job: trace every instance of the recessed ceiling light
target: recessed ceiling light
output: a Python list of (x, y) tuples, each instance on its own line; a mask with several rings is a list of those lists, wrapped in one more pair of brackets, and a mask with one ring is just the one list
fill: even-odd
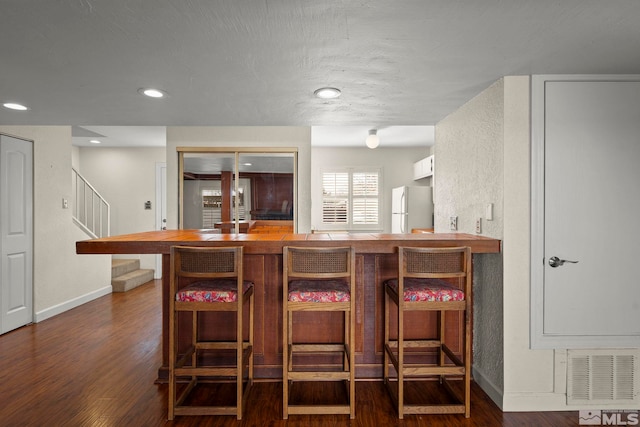
[(138, 92), (146, 96), (154, 98), (162, 98), (166, 96), (166, 92), (163, 91), (158, 89), (150, 88), (142, 88), (138, 90)]
[(88, 141), (91, 143), (94, 144), (100, 144), (101, 142), (101, 141), (93, 139)]
[(5, 108), (14, 110), (23, 111), (28, 110), (28, 107), (25, 106), (20, 104), (7, 102), (9, 103), (4, 103), (3, 105)]
[(339, 97), (341, 95), (341, 91), (339, 89), (331, 87), (324, 87), (318, 89), (314, 91), (314, 95), (319, 98), (324, 99), (331, 99)]

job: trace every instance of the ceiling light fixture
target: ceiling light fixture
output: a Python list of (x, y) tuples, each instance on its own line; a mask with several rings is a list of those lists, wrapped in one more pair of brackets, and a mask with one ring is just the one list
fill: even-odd
[(314, 91), (314, 95), (319, 98), (322, 99), (333, 99), (338, 97), (341, 95), (341, 91), (339, 89), (331, 87), (324, 87), (318, 89)]
[(369, 134), (366, 138), (365, 142), (367, 147), (371, 149), (375, 149), (379, 144), (380, 140), (376, 129), (371, 129), (370, 131), (369, 129)]
[(155, 98), (162, 98), (166, 96), (166, 92), (163, 91), (158, 89), (150, 88), (142, 88), (138, 90), (138, 92), (148, 97)]
[(23, 111), (28, 110), (28, 107), (25, 106), (21, 104), (8, 102), (3, 104), (3, 105), (5, 108), (19, 111)]
[(101, 141), (93, 139), (88, 141), (91, 143), (94, 144), (100, 144), (101, 142)]

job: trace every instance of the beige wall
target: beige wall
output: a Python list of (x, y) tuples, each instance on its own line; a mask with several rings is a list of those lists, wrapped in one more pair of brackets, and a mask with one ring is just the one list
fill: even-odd
[(311, 204), (310, 181), (311, 157), (311, 129), (307, 127), (232, 127), (197, 127), (167, 127), (167, 195), (168, 205), (167, 212), (169, 228), (176, 228), (178, 224), (178, 205), (170, 201), (178, 201), (178, 164), (177, 147), (278, 147), (289, 148), (296, 147), (298, 151), (297, 200), (298, 232), (306, 232), (310, 230), (310, 208)]
[(0, 126), (0, 132), (20, 138), (34, 141), (34, 276), (34, 321), (40, 321), (93, 299), (111, 292), (110, 277), (110, 257), (99, 255), (76, 255), (75, 250), (75, 241), (89, 238), (72, 221), (72, 206), (68, 209), (62, 209), (62, 198), (72, 200), (72, 179), (71, 170), (72, 160), (71, 137), (71, 126)]
[[(147, 148), (91, 147), (81, 147), (79, 151), (79, 161), (78, 170), (105, 199), (111, 205), (111, 235), (125, 234), (152, 230), (156, 229), (156, 173), (156, 164), (166, 162), (166, 149), (162, 147)], [(140, 258), (141, 268), (155, 269), (155, 255), (127, 255), (119, 257), (130, 258)], [(145, 201), (151, 201), (152, 209), (148, 210), (144, 209)]]
[[(449, 216), (458, 216), (458, 232), (474, 234), (476, 218), (482, 218), (482, 235), (499, 239), (503, 239), (503, 204), (504, 194), (503, 181), (504, 117), (503, 83), (501, 79), (436, 125), (435, 164), (435, 232), (449, 232)], [(475, 255), (474, 270), (474, 379), (500, 404), (504, 380), (503, 373), (503, 287), (502, 254)], [(493, 204), (493, 221), (487, 221), (485, 216), (486, 206), (489, 202)]]

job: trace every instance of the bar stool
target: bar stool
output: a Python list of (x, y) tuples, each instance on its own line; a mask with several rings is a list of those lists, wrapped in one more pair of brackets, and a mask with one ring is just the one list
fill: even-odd
[[(253, 382), (253, 340), (254, 284), (243, 280), (243, 247), (199, 247), (173, 246), (171, 250), (169, 329), (169, 394), (168, 419), (172, 420), (176, 415), (235, 415), (239, 421), (242, 417), (249, 390)], [(186, 400), (199, 382), (209, 381), (228, 382), (231, 378), (236, 384), (235, 406), (205, 406), (194, 403), (190, 405)], [(204, 331), (199, 330), (204, 320), (198, 315), (204, 312), (234, 312), (235, 334), (233, 338), (221, 340), (204, 340), (201, 336)], [(181, 312), (191, 312), (191, 337), (179, 337)], [(243, 319), (246, 302), (249, 306), (248, 339), (244, 339)], [(178, 381), (188, 377), (188, 384), (178, 392)], [(221, 322), (216, 324), (214, 328), (221, 328)], [(234, 353), (233, 358), (229, 357), (229, 353)]]
[[(398, 247), (398, 278), (385, 281), (384, 381), (397, 408), (399, 419), (403, 418), (405, 414), (419, 414), (460, 413), (470, 417), (471, 339), (471, 309), (472, 300), (471, 253), (469, 247), (443, 248), (424, 248)], [(406, 404), (404, 384), (412, 380), (428, 379), (439, 379), (439, 385), (449, 393), (448, 400), (415, 404)], [(447, 311), (459, 312), (464, 319), (462, 330), (460, 354), (456, 355), (445, 342), (445, 317)], [(429, 333), (419, 330), (420, 324), (412, 324), (409, 331), (404, 320), (404, 314), (411, 311), (431, 311), (437, 313), (436, 338), (416, 339)], [(390, 303), (397, 305), (397, 339), (390, 338)], [(462, 386), (457, 390), (449, 383), (450, 379), (462, 380)], [(395, 368), (397, 379), (389, 378), (389, 363)], [(436, 362), (425, 360), (434, 354), (435, 349)], [(404, 335), (411, 335), (411, 340)]]
[[(283, 419), (287, 419), (289, 414), (349, 414), (350, 418), (355, 418), (355, 369), (354, 353), (355, 331), (355, 250), (351, 247), (326, 247), (322, 248), (300, 247), (285, 247), (283, 254)], [(301, 342), (293, 342), (294, 312), (344, 312), (344, 329), (342, 342), (322, 343), (310, 343), (308, 338)], [(309, 381), (342, 382), (346, 383), (347, 402), (343, 404), (291, 404), (290, 387), (295, 381)], [(294, 356), (305, 354), (316, 354), (339, 355), (342, 361), (339, 367), (334, 366), (323, 369), (317, 366), (306, 369), (299, 364), (294, 363)], [(320, 330), (305, 331), (305, 336), (313, 338), (323, 333), (324, 324), (320, 324)]]

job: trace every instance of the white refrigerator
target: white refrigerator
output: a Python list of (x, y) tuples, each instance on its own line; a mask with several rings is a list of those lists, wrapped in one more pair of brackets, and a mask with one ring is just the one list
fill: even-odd
[(392, 189), (392, 233), (411, 233), (412, 229), (417, 228), (433, 228), (433, 208), (432, 187), (422, 186), (404, 186)]

